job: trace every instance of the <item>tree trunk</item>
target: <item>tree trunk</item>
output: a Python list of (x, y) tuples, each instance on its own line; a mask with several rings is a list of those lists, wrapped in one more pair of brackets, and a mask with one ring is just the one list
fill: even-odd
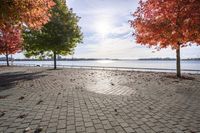
[(56, 52), (55, 51), (53, 52), (54, 56), (54, 69), (58, 68), (57, 67), (56, 62)]
[(7, 65), (9, 68), (9, 58), (7, 52), (6, 54), (6, 59)]
[(176, 63), (177, 77), (180, 78), (181, 78), (181, 70), (180, 57), (180, 45), (178, 42), (178, 48), (176, 50)]

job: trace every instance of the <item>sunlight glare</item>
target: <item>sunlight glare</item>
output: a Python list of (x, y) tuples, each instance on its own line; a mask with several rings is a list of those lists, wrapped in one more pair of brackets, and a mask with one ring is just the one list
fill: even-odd
[(99, 60), (96, 62), (103, 64), (109, 64), (115, 62), (112, 60)]
[(99, 21), (95, 24), (96, 30), (97, 33), (104, 37), (108, 35), (110, 33), (111, 29), (111, 25), (109, 21), (105, 19), (106, 20), (101, 20)]

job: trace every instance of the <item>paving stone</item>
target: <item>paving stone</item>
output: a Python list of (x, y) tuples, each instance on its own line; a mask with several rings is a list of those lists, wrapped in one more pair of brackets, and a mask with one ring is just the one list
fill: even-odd
[(49, 122), (48, 127), (56, 127), (58, 123), (50, 123)]
[(106, 130), (106, 133), (115, 133), (117, 132), (113, 129), (108, 129), (110, 130)]
[(101, 124), (96, 124), (94, 125), (96, 129), (102, 129), (103, 127), (103, 125)]
[(132, 128), (128, 127), (124, 128), (124, 130), (128, 133), (133, 133), (134, 131)]
[(47, 128), (47, 133), (56, 133), (56, 131), (57, 133), (56, 128)]
[(94, 126), (93, 125), (93, 123), (91, 122), (85, 122), (85, 126), (88, 127)]
[(76, 126), (76, 131), (79, 132), (83, 132), (87, 129), (83, 126), (78, 126), (77, 128)]
[(124, 128), (130, 126), (126, 123), (120, 123), (121, 126), (124, 127)]
[(98, 129), (97, 128), (96, 133), (105, 133), (107, 132), (103, 129)]
[(145, 133), (145, 131), (143, 129), (139, 128), (135, 129), (135, 132), (138, 133)]
[(57, 133), (66, 133), (66, 130), (64, 129), (59, 129), (58, 128)]
[(15, 133), (17, 129), (15, 128), (8, 128), (6, 131), (6, 133)]
[(75, 125), (67, 125), (67, 130), (75, 130)]
[(87, 127), (86, 130), (87, 133), (91, 133), (95, 132), (95, 128), (93, 127)]
[(117, 126), (113, 128), (115, 129), (115, 131), (119, 132), (123, 132), (124, 130), (121, 126)]
[(111, 129), (112, 127), (109, 123), (104, 125), (103, 124), (103, 128), (107, 130), (107, 129)]

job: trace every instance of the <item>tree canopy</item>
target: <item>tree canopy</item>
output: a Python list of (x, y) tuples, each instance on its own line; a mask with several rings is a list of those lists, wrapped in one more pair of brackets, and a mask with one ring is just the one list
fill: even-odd
[(25, 24), (25, 25), (30, 27), (31, 28), (37, 29), (43, 27), (41, 26), (45, 24), (48, 22), (50, 15), (49, 10), (56, 4), (51, 0), (1, 0), (0, 3), (0, 27), (2, 27), (8, 24), (12, 25), (21, 24), (19, 25)]
[(1, 28), (0, 31), (0, 55), (2, 54), (6, 55), (7, 62), (7, 66), (9, 66), (8, 57), (9, 54), (13, 54), (20, 51), (22, 47), (22, 45), (21, 45), (23, 40), (22, 39), (21, 34), (21, 30), (19, 30), (19, 28), (15, 26), (10, 25), (6, 25), (6, 26), (3, 27), (5, 28)]

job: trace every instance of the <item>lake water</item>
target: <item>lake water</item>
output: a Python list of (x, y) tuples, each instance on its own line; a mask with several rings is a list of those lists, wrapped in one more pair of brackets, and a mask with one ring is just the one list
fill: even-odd
[[(147, 69), (145, 68), (162, 69), (173, 69), (170, 71), (174, 71), (176, 68), (176, 61), (174, 60), (163, 61), (159, 60), (93, 60), (91, 61), (57, 61), (57, 65), (61, 65), (78, 66), (92, 66), (111, 67), (119, 67), (138, 68), (142, 68)], [(189, 60), (191, 61), (181, 61), (181, 68), (182, 70), (186, 69), (200, 71), (200, 61), (193, 61)], [(26, 64), (27, 65), (31, 65), (35, 66), (38, 65), (42, 66), (53, 65), (53, 61), (14, 61), (14, 65), (22, 65)], [(0, 64), (4, 63), (5, 64), (7, 62), (0, 61)]]

